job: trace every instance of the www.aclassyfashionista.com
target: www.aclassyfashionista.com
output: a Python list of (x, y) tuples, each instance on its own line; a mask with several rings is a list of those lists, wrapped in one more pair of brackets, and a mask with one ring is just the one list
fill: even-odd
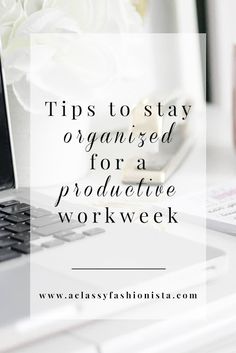
[(39, 298), (43, 300), (65, 300), (69, 299), (80, 300), (114, 300), (118, 299), (131, 300), (145, 300), (143, 299), (152, 300), (176, 300), (174, 299), (181, 300), (186, 299), (186, 300), (190, 299), (197, 300), (198, 298), (197, 293), (178, 293), (174, 294), (162, 292), (158, 293), (153, 291), (144, 293), (133, 291), (115, 292), (111, 291), (109, 292), (89, 292), (81, 291), (76, 293), (39, 293)]

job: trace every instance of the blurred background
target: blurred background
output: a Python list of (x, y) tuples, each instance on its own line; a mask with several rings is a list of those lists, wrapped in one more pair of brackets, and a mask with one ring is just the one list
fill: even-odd
[(202, 66), (204, 82), (206, 82), (205, 93), (207, 105), (207, 167), (209, 184), (221, 183), (228, 179), (235, 178), (236, 169), (235, 164), (234, 144), (236, 131), (235, 124), (235, 110), (234, 106), (235, 102), (234, 90), (235, 82), (235, 68), (236, 62), (235, 53), (236, 31), (235, 23), (236, 3), (234, 0), (228, 0), (224, 1), (216, 0), (151, 0), (142, 2), (146, 4), (146, 22), (147, 28), (157, 32), (191, 32), (206, 33), (206, 53), (205, 48), (201, 48), (202, 63), (205, 63), (205, 54), (206, 56), (206, 66)]
[[(16, 147), (16, 161), (21, 185), (27, 184), (29, 164), (28, 160), (29, 120), (29, 87), (25, 78), (28, 74), (29, 64), (27, 51), (29, 47), (29, 33), (80, 32), (120, 32), (175, 33), (206, 33), (206, 47), (199, 42), (196, 48), (201, 62), (202, 80), (207, 107), (207, 173), (208, 185), (227, 184), (229, 180), (235, 180), (236, 170), (236, 162), (234, 140), (236, 133), (236, 118), (234, 105), (236, 101), (234, 89), (236, 82), (236, 56), (235, 52), (236, 38), (236, 0), (115, 0), (87, 2), (91, 5), (88, 13), (86, 8), (86, 1), (40, 0), (0, 0), (0, 32), (2, 39), (4, 65), (7, 79), (14, 140)], [(225, 297), (231, 295), (235, 297), (235, 256), (236, 246), (234, 237), (215, 232), (209, 234), (209, 243), (224, 250), (229, 258), (229, 272), (223, 277), (208, 285), (208, 293), (209, 301), (220, 301), (215, 303), (209, 311), (209, 321), (197, 327), (189, 324), (189, 317), (180, 328), (178, 321), (174, 323), (172, 329), (168, 327), (153, 326), (147, 336), (148, 342), (144, 341), (147, 323), (140, 330), (139, 323), (101, 322), (88, 326), (82, 331), (75, 329), (72, 333), (40, 340), (35, 333), (36, 345), (30, 345), (15, 351), (24, 353), (53, 351), (64, 352), (65, 346), (68, 347), (68, 352), (148, 352), (197, 352), (235, 352), (235, 332), (232, 332), (235, 327), (235, 298), (231, 300)], [(223, 335), (227, 336), (220, 347), (217, 342)], [(195, 51), (182, 54), (183, 62), (185, 55), (195, 55)], [(80, 346), (75, 338), (81, 338), (84, 344)], [(194, 90), (194, 82), (190, 81), (187, 85)], [(105, 7), (112, 2), (104, 17)], [(163, 339), (163, 348), (159, 347), (159, 341)], [(174, 339), (169, 342), (170, 331)], [(126, 334), (132, 333), (132, 341)], [(155, 330), (159, 330), (159, 337)], [(44, 16), (50, 12), (50, 16)]]
[[(99, 2), (94, 1), (88, 2), (84, 0), (67, 2), (62, 0), (1, 0), (0, 5), (0, 33), (2, 41), (4, 66), (8, 85), (11, 115), (19, 115), (19, 119), (12, 119), (13, 131), (16, 148), (16, 164), (20, 165), (19, 180), (21, 185), (27, 185), (28, 173), (27, 147), (26, 143), (29, 132), (27, 113), (30, 109), (28, 77), (29, 71), (29, 33), (56, 33), (60, 32), (71, 33), (87, 32), (92, 33), (140, 32), (155, 33), (206, 33), (206, 48), (203, 41), (192, 51), (188, 52), (187, 55), (197, 59), (198, 53), (202, 58), (202, 82), (205, 86), (205, 95), (208, 106), (207, 111), (207, 116), (208, 169), (212, 175), (210, 182), (220, 183), (223, 176), (231, 178), (235, 177), (236, 167), (233, 144), (235, 127), (234, 108), (233, 94), (236, 74), (234, 68), (236, 60), (234, 50), (236, 39), (235, 15), (236, 9), (236, 4), (234, 0), (122, 0), (110, 2), (105, 1)], [(190, 76), (185, 78), (189, 91), (193, 91), (196, 84)], [(180, 65), (185, 65), (186, 52), (183, 52), (180, 61)], [(171, 62), (176, 58), (170, 58), (169, 66), (171, 71)], [(25, 154), (18, 152), (25, 149)], [(45, 51), (39, 55), (45, 56)], [(26, 127), (22, 131), (22, 124)], [(222, 177), (218, 176), (220, 170)], [(222, 158), (218, 159), (219, 153)]]
[(145, 8), (147, 28), (152, 31), (163, 33), (193, 32), (206, 33), (207, 39), (207, 62), (206, 79), (207, 83), (206, 96), (208, 102), (215, 103), (230, 113), (232, 107), (233, 68), (233, 50), (235, 42), (236, 33), (235, 20), (236, 3), (232, 0), (227, 0), (223, 2), (219, 0), (148, 0), (144, 0)]

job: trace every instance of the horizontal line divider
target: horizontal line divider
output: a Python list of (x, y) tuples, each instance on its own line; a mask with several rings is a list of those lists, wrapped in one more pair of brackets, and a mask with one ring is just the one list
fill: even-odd
[(138, 271), (164, 271), (167, 269), (163, 267), (153, 268), (155, 267), (149, 268), (142, 268), (122, 267), (116, 268), (118, 267), (111, 268), (105, 267), (99, 268), (95, 268), (85, 267), (87, 268), (72, 267), (71, 270), (76, 270), (87, 271), (91, 270), (100, 271), (118, 270), (119, 271)]

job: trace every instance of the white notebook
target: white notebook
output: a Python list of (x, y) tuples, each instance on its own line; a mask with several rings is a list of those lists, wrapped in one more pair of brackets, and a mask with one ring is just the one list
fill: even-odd
[(212, 187), (208, 188), (206, 192), (197, 192), (192, 194), (187, 197), (181, 197), (176, 200), (177, 209), (187, 218), (185, 219), (193, 222), (201, 220), (206, 219), (206, 224), (207, 228), (226, 233), (233, 235), (236, 235), (236, 181), (224, 185)]
[(236, 182), (226, 185), (217, 187), (213, 187), (208, 190), (207, 197), (207, 227), (222, 232), (228, 233), (236, 236)]

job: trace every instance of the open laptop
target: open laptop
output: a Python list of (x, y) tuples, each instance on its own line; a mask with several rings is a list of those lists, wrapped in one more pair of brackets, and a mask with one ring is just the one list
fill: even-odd
[[(114, 290), (125, 288), (135, 289), (150, 288), (162, 274), (150, 270), (135, 276), (132, 271), (126, 276), (120, 274), (118, 278), (111, 271), (107, 271), (93, 275), (85, 271), (79, 274), (64, 266), (61, 260), (62, 270), (58, 272), (56, 267), (61, 259), (70, 259), (71, 266), (79, 266), (90, 264), (97, 267), (102, 260), (103, 266), (108, 267), (111, 262), (118, 268), (139, 263), (142, 257), (142, 266), (149, 266), (158, 262), (167, 264), (167, 269), (172, 260), (173, 252), (167, 249), (174, 249), (177, 253), (183, 248), (188, 255), (188, 259), (197, 271), (209, 270), (209, 276), (216, 277), (223, 269), (222, 262), (225, 258), (224, 252), (219, 249), (207, 248), (207, 260), (200, 262), (196, 254), (202, 245), (166, 234), (164, 235), (153, 228), (142, 228), (137, 224), (131, 226), (123, 225), (98, 227), (91, 224), (81, 229), (75, 222), (62, 229), (58, 221), (55, 221), (56, 215), (47, 207), (48, 203), (45, 195), (38, 199), (38, 204), (30, 205), (28, 190), (17, 190), (16, 171), (14, 165), (14, 153), (3, 72), (1, 67), (0, 74), (0, 283), (1, 287), (0, 294), (0, 338), (4, 335), (2, 349), (10, 348), (25, 340), (35, 339), (41, 335), (45, 335), (56, 330), (57, 326), (52, 324), (49, 319), (41, 319), (39, 328), (34, 332), (21, 330), (18, 322), (24, 322), (30, 314), (32, 300), (31, 296), (32, 264), (37, 268), (34, 273), (38, 275), (37, 279), (43, 283), (44, 274), (48, 274), (48, 279), (58, 277), (61, 286), (64, 280), (67, 286), (78, 287), (85, 286), (87, 291), (91, 290), (95, 291), (105, 287)], [(84, 317), (93, 318), (89, 302), (88, 302), (78, 306), (72, 303)], [(147, 253), (143, 251), (147, 242), (144, 232), (149, 235), (149, 242), (153, 244), (151, 253)], [(191, 271), (183, 272), (186, 265), (184, 261), (178, 265), (182, 276), (191, 276)], [(127, 303), (120, 308), (114, 310), (128, 310), (131, 304)], [(139, 250), (135, 253), (130, 253), (130, 249), (133, 243)], [(69, 326), (72, 322), (64, 321), (58, 328)], [(113, 315), (113, 306), (110, 306), (106, 314)], [(162, 249), (158, 249), (160, 238), (162, 242)], [(191, 282), (192, 285), (197, 284), (197, 280)], [(172, 279), (177, 275), (171, 273)], [(32, 256), (33, 262), (29, 261)]]

